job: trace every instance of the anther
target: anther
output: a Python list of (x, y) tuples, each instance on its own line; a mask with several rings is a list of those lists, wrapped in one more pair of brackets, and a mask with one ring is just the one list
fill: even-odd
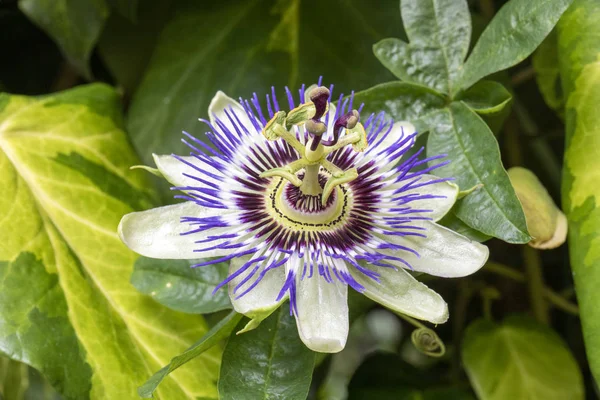
[(314, 103), (316, 111), (313, 117), (313, 121), (318, 121), (325, 113), (330, 94), (330, 90), (325, 87), (321, 86), (316, 88), (311, 91), (310, 96), (310, 100)]
[(352, 129), (356, 126), (359, 121), (360, 116), (357, 110), (353, 110), (341, 116), (335, 121), (333, 131), (333, 140), (322, 141), (323, 144), (327, 146), (331, 146), (335, 145), (338, 141), (340, 132), (342, 128)]

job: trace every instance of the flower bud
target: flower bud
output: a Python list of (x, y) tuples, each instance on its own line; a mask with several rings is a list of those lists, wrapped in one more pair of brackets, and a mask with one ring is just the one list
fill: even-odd
[(534, 173), (527, 169), (519, 167), (515, 167), (508, 170), (509, 177), (523, 208), (529, 232), (533, 238), (529, 243), (530, 246), (540, 249), (550, 249), (558, 247), (566, 241), (567, 227), (566, 217), (556, 205), (550, 195)]

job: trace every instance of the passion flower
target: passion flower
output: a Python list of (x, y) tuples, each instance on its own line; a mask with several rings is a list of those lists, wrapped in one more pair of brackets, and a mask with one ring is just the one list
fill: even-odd
[(273, 89), (264, 109), (255, 93), (252, 99), (237, 102), (219, 91), (210, 104), (207, 138), (210, 144), (186, 134), (184, 141), (191, 149), (190, 156), (154, 155), (158, 170), (181, 194), (182, 203), (129, 214), (123, 217), (118, 230), (123, 242), (133, 250), (147, 257), (170, 259), (201, 259), (194, 267), (230, 262), (229, 276), (217, 288), (227, 285), (234, 310), (253, 318), (255, 325), (288, 298), (302, 341), (314, 351), (337, 352), (344, 348), (349, 329), (347, 295), (349, 287), (395, 311), (435, 323), (444, 323), (448, 317), (448, 307), (439, 295), (414, 278), (411, 272), (420, 272), (443, 277), (461, 277), (477, 271), (487, 260), (488, 248), (435, 223), (448, 212), (456, 200), (459, 189), (449, 180), (436, 177), (431, 172), (447, 163), (443, 156), (420, 158), (423, 149), (407, 154), (415, 142), (415, 128), (408, 122), (393, 122), (382, 113), (369, 115), (361, 122), (360, 107), (354, 110), (354, 96), (340, 97), (336, 108), (331, 102), (332, 88), (319, 86), (299, 91), (299, 103), (286, 87), (288, 111), (282, 111)]

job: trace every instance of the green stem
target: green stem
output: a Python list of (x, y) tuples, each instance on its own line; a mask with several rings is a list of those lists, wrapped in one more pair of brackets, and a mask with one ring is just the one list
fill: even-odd
[(519, 86), (520, 85), (528, 81), (534, 77), (535, 76), (535, 72), (532, 66), (529, 66), (519, 71), (511, 77), (511, 83), (513, 87)]
[[(544, 287), (543, 292), (545, 299), (555, 307), (574, 316), (579, 316), (579, 310), (578, 306), (569, 301), (566, 297), (569, 297), (557, 293), (548, 287)], [(484, 267), (485, 270), (521, 283), (527, 283), (527, 277), (521, 272), (502, 264), (493, 262), (488, 262)]]
[(544, 285), (542, 272), (541, 259), (538, 251), (528, 246), (522, 246), (522, 251), (524, 260), (527, 279), (529, 288), (530, 302), (534, 316), (539, 322), (548, 325), (550, 321), (549, 316), (548, 307), (544, 297)]

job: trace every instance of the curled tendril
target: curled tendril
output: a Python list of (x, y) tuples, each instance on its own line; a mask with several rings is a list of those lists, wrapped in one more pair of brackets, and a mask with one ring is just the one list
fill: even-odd
[(428, 328), (423, 327), (414, 330), (411, 335), (411, 339), (416, 348), (423, 353), (429, 356), (434, 357), (441, 357), (445, 354), (446, 350), (445, 346), (443, 342), (436, 333), (436, 332)]

